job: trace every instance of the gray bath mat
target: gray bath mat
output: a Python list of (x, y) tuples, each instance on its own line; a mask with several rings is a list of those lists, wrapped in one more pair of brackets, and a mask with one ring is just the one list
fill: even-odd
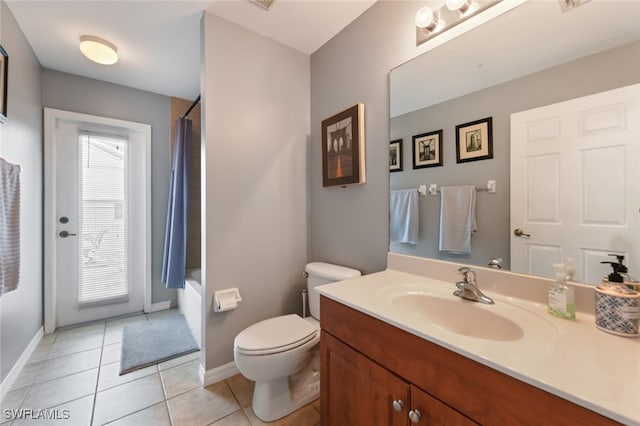
[(123, 328), (122, 345), (120, 364), (120, 375), (190, 353), (198, 351), (199, 348), (183, 316), (178, 313), (175, 315), (154, 319), (126, 326)]

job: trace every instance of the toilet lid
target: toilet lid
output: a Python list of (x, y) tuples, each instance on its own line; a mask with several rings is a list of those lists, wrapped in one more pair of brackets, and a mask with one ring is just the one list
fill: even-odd
[(286, 351), (301, 345), (311, 340), (317, 336), (318, 332), (317, 326), (295, 314), (292, 314), (268, 319), (252, 325), (241, 332), (236, 337), (234, 343), (235, 347), (243, 353), (257, 355)]

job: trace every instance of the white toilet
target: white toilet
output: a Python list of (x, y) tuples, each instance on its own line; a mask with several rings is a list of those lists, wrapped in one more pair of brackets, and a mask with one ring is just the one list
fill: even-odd
[(283, 417), (317, 398), (319, 394), (320, 384), (319, 365), (320, 317), (319, 306), (320, 296), (313, 290), (316, 286), (359, 276), (362, 274), (357, 270), (327, 263), (315, 262), (306, 265), (308, 294), (311, 317), (303, 318), (295, 314), (281, 316), (265, 320), (252, 325), (240, 332), (234, 340), (234, 357), (236, 365), (243, 376), (255, 382), (252, 408), (257, 417), (268, 422)]

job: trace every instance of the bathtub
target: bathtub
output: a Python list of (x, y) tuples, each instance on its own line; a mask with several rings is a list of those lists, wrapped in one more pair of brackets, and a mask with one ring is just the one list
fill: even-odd
[(185, 279), (185, 289), (178, 289), (178, 306), (180, 311), (183, 315), (199, 347), (201, 346), (202, 301), (201, 303), (202, 294), (201, 279), (201, 269), (193, 269), (187, 271), (187, 276)]

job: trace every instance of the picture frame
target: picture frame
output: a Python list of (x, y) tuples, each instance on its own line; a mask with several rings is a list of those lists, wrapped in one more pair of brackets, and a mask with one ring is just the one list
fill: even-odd
[(413, 169), (443, 166), (443, 129), (439, 130), (412, 136), (413, 142), (412, 150), (413, 152)]
[(488, 117), (482, 119), (462, 124), (456, 126), (456, 155), (457, 163), (461, 163), (480, 160), (493, 159), (492, 121), (492, 117)]
[(365, 169), (364, 111), (364, 104), (358, 103), (322, 121), (321, 125), (322, 137), (322, 155), (323, 187), (336, 186), (343, 186), (351, 184), (362, 184), (366, 182)]
[(8, 88), (8, 55), (5, 49), (0, 45), (0, 123), (4, 123), (7, 118)]
[(398, 139), (390, 142), (389, 153), (389, 171), (394, 172), (403, 171), (403, 139)]

